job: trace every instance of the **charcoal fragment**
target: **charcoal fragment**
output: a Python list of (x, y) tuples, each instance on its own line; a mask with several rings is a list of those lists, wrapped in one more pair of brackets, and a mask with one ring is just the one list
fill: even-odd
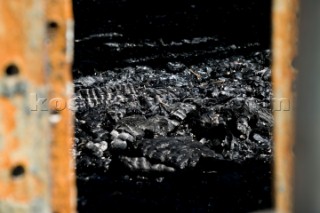
[(144, 156), (152, 160), (158, 161), (167, 165), (171, 165), (178, 169), (184, 169), (188, 167), (193, 167), (197, 164), (201, 157), (204, 158), (211, 158), (215, 159), (217, 155), (211, 150), (199, 142), (194, 140), (190, 137), (170, 137), (172, 138), (164, 137), (158, 137), (160, 138), (142, 140), (138, 146)]
[(177, 62), (168, 62), (167, 66), (170, 71), (173, 72), (178, 72), (182, 71), (186, 68), (184, 64)]
[[(156, 68), (142, 64), (116, 68), (96, 76), (82, 77), (75, 80), (76, 91), (75, 102), (77, 107), (76, 118), (76, 135), (79, 153), (84, 147), (100, 159), (100, 165), (113, 165), (114, 154), (124, 158), (120, 161), (129, 168), (136, 170), (159, 170), (164, 169), (163, 165), (179, 170), (191, 169), (198, 166), (202, 159), (223, 160), (228, 161), (243, 162), (249, 159), (263, 159), (267, 161), (271, 159), (271, 129), (273, 125), (273, 120), (270, 105), (272, 93), (270, 79), (271, 71), (266, 57), (270, 57), (269, 53), (256, 51), (251, 55), (228, 56), (217, 59), (208, 58), (197, 64), (187, 65), (176, 60), (170, 60), (165, 63), (163, 68)], [(192, 40), (170, 43), (163, 41), (163, 46), (207, 43), (209, 40), (200, 38)], [(105, 142), (110, 149), (99, 148), (101, 142)], [(242, 47), (235, 46), (230, 46), (233, 52)], [(126, 48), (130, 47), (122, 44), (118, 48)], [(253, 43), (246, 48), (255, 47)], [(139, 156), (129, 156), (133, 154)]]
[(118, 138), (125, 141), (133, 142), (134, 141), (134, 137), (131, 135), (127, 133), (123, 132), (121, 133), (120, 133), (118, 137), (116, 138)]
[(127, 144), (126, 141), (124, 141), (120, 139), (116, 139), (112, 141), (111, 144), (111, 148), (114, 149), (125, 150), (127, 148)]
[(95, 155), (99, 157), (102, 157), (104, 151), (106, 151), (108, 147), (108, 144), (104, 141), (103, 141), (99, 143), (94, 143), (90, 141), (90, 142), (87, 143), (86, 146), (88, 149), (92, 150)]
[(130, 157), (122, 156), (124, 157), (120, 157), (120, 161), (127, 167), (132, 171), (141, 171), (148, 172), (152, 171), (161, 172), (174, 172), (175, 170), (173, 167), (167, 166), (163, 164), (153, 164), (148, 161), (145, 157)]
[(252, 137), (252, 139), (258, 142), (259, 143), (268, 143), (268, 140), (264, 138), (260, 135), (256, 133), (254, 133)]

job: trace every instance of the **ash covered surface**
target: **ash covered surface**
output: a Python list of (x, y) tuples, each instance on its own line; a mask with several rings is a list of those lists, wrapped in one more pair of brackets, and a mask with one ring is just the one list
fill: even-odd
[[(159, 212), (163, 211), (188, 212), (246, 212), (271, 207), (271, 167), (272, 151), (271, 131), (273, 123), (271, 108), (272, 93), (270, 79), (271, 75), (269, 41), (259, 36), (260, 32), (244, 34), (238, 31), (240, 39), (235, 42), (230, 39), (232, 30), (222, 34), (216, 30), (208, 32), (197, 28), (197, 23), (192, 23), (189, 32), (178, 33), (181, 26), (180, 10), (185, 12), (190, 3), (180, 4), (181, 7), (169, 10), (169, 14), (163, 15), (163, 8), (157, 9), (149, 14), (142, 16), (135, 14), (131, 22), (126, 19), (112, 16), (103, 21), (90, 17), (112, 31), (104, 32), (97, 30), (93, 33), (82, 27), (76, 39), (76, 58), (74, 70), (75, 96), (77, 109), (75, 126), (76, 132), (75, 137), (77, 165), (78, 199), (78, 212), (121, 212), (128, 207), (133, 210)], [(204, 10), (206, 4), (200, 1), (187, 11), (199, 8), (193, 16), (203, 21), (211, 12)], [(235, 17), (245, 13), (241, 8), (250, 5), (255, 13), (257, 8), (248, 1), (242, 7), (232, 4)], [(119, 3), (107, 1), (109, 5), (117, 6), (120, 12), (133, 1), (123, 1)], [(125, 26), (126, 22), (140, 24), (136, 31), (130, 26)], [(162, 33), (161, 30), (175, 29), (172, 36)], [(247, 30), (260, 28), (257, 24), (242, 27)], [(85, 2), (80, 0), (75, 2), (85, 11)], [(180, 23), (176, 30), (170, 21)], [(104, 3), (98, 1), (97, 5), (103, 8)], [(146, 35), (141, 34), (141, 29), (145, 29)], [(141, 11), (138, 4), (134, 10)], [(223, 28), (217, 24), (218, 30)]]

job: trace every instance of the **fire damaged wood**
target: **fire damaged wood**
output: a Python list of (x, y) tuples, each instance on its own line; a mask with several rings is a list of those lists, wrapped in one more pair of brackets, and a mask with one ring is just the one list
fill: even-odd
[(227, 53), (218, 59), (206, 59), (201, 63), (190, 65), (179, 62), (179, 67), (173, 72), (172, 63), (166, 68), (154, 68), (150, 66), (133, 66), (115, 69), (100, 73), (95, 76), (84, 76), (75, 80), (76, 90), (75, 98), (77, 107), (76, 120), (77, 164), (81, 175), (81, 171), (99, 169), (111, 174), (118, 170), (139, 173), (148, 180), (149, 173), (171, 173), (175, 171), (185, 171), (220, 172), (226, 169), (223, 165), (231, 168), (237, 165), (245, 165), (253, 160), (270, 164), (272, 156), (271, 130), (273, 125), (273, 120), (271, 110), (271, 91), (269, 62), (270, 50), (261, 51), (226, 57)]
[(79, 134), (87, 133), (87, 137), (79, 136), (77, 140), (84, 144), (91, 141), (98, 143), (105, 141), (110, 149), (105, 151), (105, 158), (112, 156), (112, 149), (138, 149), (135, 144), (146, 138), (185, 136), (191, 137), (194, 143), (210, 148), (227, 160), (243, 161), (251, 158), (269, 161), (271, 157), (271, 142), (270, 133), (273, 123), (270, 105), (271, 97), (270, 68), (265, 63), (269, 56), (269, 51), (253, 52), (248, 56), (241, 56), (214, 60), (210, 59), (199, 65), (192, 65), (192, 69), (200, 75), (201, 80), (189, 72), (189, 68), (186, 64), (184, 69), (174, 74), (164, 69), (156, 69), (146, 66), (128, 67), (114, 71), (110, 70), (95, 77), (82, 77), (75, 81), (77, 93), (76, 99), (78, 108), (77, 115)]
[[(269, 17), (257, 5), (247, 2), (237, 3), (231, 1), (233, 6), (228, 7), (223, 3), (217, 3), (217, 7), (210, 11), (205, 2), (179, 2), (169, 10), (154, 7), (144, 2), (154, 9), (142, 11), (141, 2), (133, 5), (131, 1), (105, 3), (98, 1), (97, 5), (101, 6), (97, 13), (107, 4), (115, 9), (103, 20), (90, 16), (93, 25), (100, 25), (94, 33), (89, 26), (76, 26), (76, 29), (88, 29), (85, 34), (82, 30), (76, 40), (76, 61), (74, 69), (76, 120), (75, 134), (79, 199), (79, 212), (97, 211), (107, 205), (109, 210), (122, 211), (122, 204), (143, 212), (156, 210), (165, 211), (174, 209), (178, 212), (212, 212), (245, 212), (270, 207), (271, 195), (272, 128), (273, 122), (271, 107), (272, 100), (270, 59), (271, 55), (268, 30), (250, 33), (250, 29), (263, 28), (257, 23), (241, 28), (240, 19), (235, 21), (231, 15), (224, 20), (220, 16), (225, 13), (224, 7), (229, 8), (235, 17), (241, 17), (248, 5), (248, 16)], [(194, 22), (182, 15), (184, 11), (193, 17)], [(130, 20), (121, 15), (124, 11), (132, 15)], [(213, 20), (213, 27), (205, 26), (208, 20)], [(81, 5), (91, 5), (83, 1), (76, 1)], [(176, 27), (172, 27), (173, 21), (177, 21)], [(266, 18), (262, 23), (267, 23)]]

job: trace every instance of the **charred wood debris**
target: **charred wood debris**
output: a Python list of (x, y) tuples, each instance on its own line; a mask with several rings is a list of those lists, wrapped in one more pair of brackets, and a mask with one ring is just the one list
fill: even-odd
[[(116, 55), (126, 51), (136, 53), (122, 61), (111, 69), (99, 67), (89, 74), (80, 68), (74, 71), (76, 117), (75, 122), (75, 152), (78, 173), (93, 170), (99, 170), (105, 173), (116, 171), (124, 171), (128, 173), (138, 173), (147, 179), (149, 173), (170, 173), (182, 171), (218, 172), (224, 164), (236, 165), (251, 161), (260, 161), (270, 164), (272, 156), (272, 148), (271, 131), (273, 123), (271, 108), (272, 93), (271, 89), (270, 50), (260, 47), (259, 43), (248, 43), (241, 45), (224, 45), (216, 37), (203, 37), (171, 41), (152, 40), (130, 43), (113, 40), (121, 39), (122, 35), (115, 33), (93, 35), (77, 40), (78, 45), (87, 45), (100, 39), (108, 51)], [(146, 52), (148, 55), (138, 55), (139, 51)], [(153, 54), (148, 53), (152, 48)]]

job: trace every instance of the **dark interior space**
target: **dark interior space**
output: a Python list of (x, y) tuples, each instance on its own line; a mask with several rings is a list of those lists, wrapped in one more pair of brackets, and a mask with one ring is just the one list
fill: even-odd
[(77, 165), (78, 209), (79, 213), (106, 212), (123, 212), (127, 209), (140, 212), (202, 212), (245, 213), (272, 207), (271, 180), (272, 150), (271, 75), (270, 65), (271, 9), (271, 1), (233, 0), (216, 1), (194, 0), (157, 0), (153, 1), (139, 0), (74, 0), (75, 30), (75, 58), (73, 70), (77, 103), (75, 138)]
[[(134, 62), (127, 59), (133, 58), (158, 56), (156, 61), (146, 61), (161, 66), (161, 61), (171, 58), (169, 53), (190, 53), (191, 57), (187, 58), (183, 55), (179, 56), (190, 63), (198, 57), (206, 56), (208, 52), (213, 51), (214, 47), (223, 43), (227, 46), (232, 44), (236, 45), (259, 42), (259, 48), (269, 48), (270, 44), (271, 15), (271, 0), (258, 2), (249, 0), (237, 1), (233, 0), (215, 1), (199, 0), (201, 1), (183, 0), (172, 1), (166, 0), (161, 1), (127, 0), (120, 1), (114, 0), (97, 0), (93, 1), (83, 0), (74, 0), (75, 28), (76, 40), (84, 39), (86, 40), (75, 45), (75, 68), (85, 67), (82, 71), (91, 74), (94, 69), (104, 69), (116, 66), (125, 66)], [(186, 39), (191, 40), (195, 38), (206, 40), (195, 44), (169, 45), (173, 42), (179, 43)], [(126, 43), (135, 45), (125, 46)], [(195, 52), (199, 54), (191, 54)]]

